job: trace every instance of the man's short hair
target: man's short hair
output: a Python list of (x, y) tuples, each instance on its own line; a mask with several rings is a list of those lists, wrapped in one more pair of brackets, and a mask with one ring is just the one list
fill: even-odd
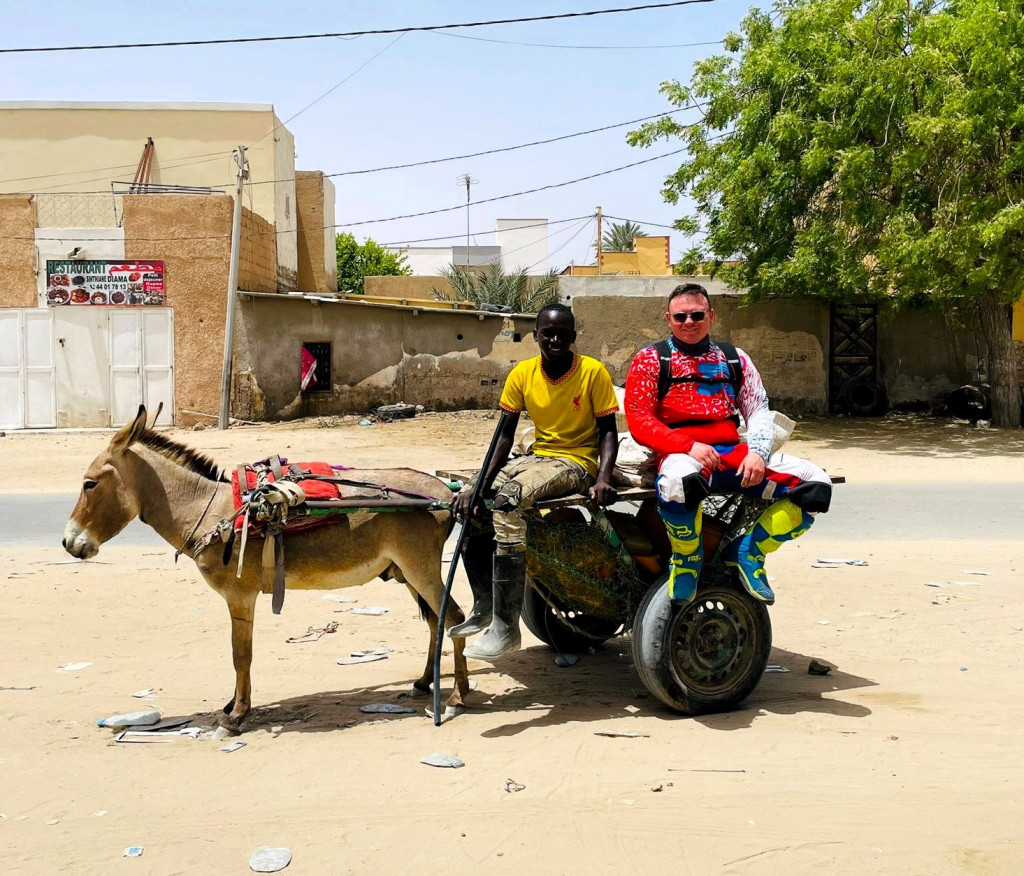
[(551, 302), (540, 309), (537, 314), (535, 321), (535, 329), (539, 322), (540, 316), (544, 313), (550, 313), (561, 314), (567, 316), (574, 331), (575, 329), (575, 318), (571, 309), (566, 305), (556, 302)]
[(709, 309), (711, 305), (709, 293), (702, 285), (695, 283), (683, 283), (674, 288), (669, 296), (666, 307), (671, 304), (671, 301), (680, 296), (685, 295), (695, 295), (702, 296), (707, 300)]

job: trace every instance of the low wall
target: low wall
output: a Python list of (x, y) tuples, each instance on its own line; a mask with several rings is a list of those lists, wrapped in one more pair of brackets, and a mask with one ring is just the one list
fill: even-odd
[[(307, 416), (364, 412), (381, 405), (402, 402), (421, 405), (432, 410), (495, 408), (506, 376), (516, 362), (538, 354), (532, 338), (532, 319), (497, 315), (346, 301), (318, 301), (296, 296), (242, 295), (236, 314), (235, 372), (249, 373), (264, 401), (267, 419), (289, 419)], [(331, 342), (332, 393), (303, 393), (300, 388), (300, 353), (302, 342)], [(234, 407), (241, 412), (248, 401), (238, 398)]]
[[(716, 315), (711, 337), (731, 342), (748, 352), (759, 369), (774, 407), (793, 413), (826, 413), (829, 409), (828, 380), (831, 320), (829, 303), (812, 300), (769, 300), (747, 305), (743, 295), (704, 277), (566, 277), (561, 278), (562, 299), (570, 302), (579, 326), (578, 350), (603, 359), (616, 383), (623, 383), (632, 355), (640, 348), (669, 335), (664, 315), (668, 294), (678, 283), (692, 280), (708, 287)], [(979, 360), (987, 357), (987, 348), (976, 332), (951, 330), (942, 315), (933, 311), (898, 310), (883, 304), (878, 310), (878, 376), (894, 406), (934, 402), (955, 387), (976, 379)]]
[(449, 289), (449, 285), (444, 278), (437, 276), (366, 276), (364, 283), (364, 291), (366, 295), (399, 299), (432, 298), (431, 290), (435, 287), (442, 290)]

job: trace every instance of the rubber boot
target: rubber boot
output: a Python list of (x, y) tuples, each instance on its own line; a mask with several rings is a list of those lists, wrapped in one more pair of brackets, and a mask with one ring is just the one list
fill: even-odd
[(801, 536), (810, 526), (815, 518), (797, 506), (787, 497), (770, 505), (750, 529), (727, 546), (723, 555), (724, 564), (738, 570), (740, 580), (747, 591), (756, 598), (770, 605), (774, 603), (775, 596), (767, 581), (764, 565), (766, 555), (775, 551), (784, 543)]
[(663, 520), (672, 550), (669, 565), (669, 594), (672, 601), (679, 604), (691, 603), (696, 594), (703, 561), (703, 551), (701, 535), (702, 513), (699, 506), (693, 510), (687, 510), (680, 503), (659, 504), (659, 513)]
[(519, 551), (512, 553), (496, 553), (494, 557), (493, 576), (493, 617), (490, 625), (481, 637), (464, 649), (465, 656), (480, 660), (491, 661), (504, 654), (519, 649), (521, 644), (519, 621), (522, 609), (525, 587), (525, 552)]
[(463, 543), (462, 556), (466, 574), (474, 600), (473, 608), (465, 621), (452, 627), (449, 631), (450, 637), (464, 637), (477, 634), (485, 630), (492, 621), (492, 565), (495, 546), (493, 533), (474, 526)]

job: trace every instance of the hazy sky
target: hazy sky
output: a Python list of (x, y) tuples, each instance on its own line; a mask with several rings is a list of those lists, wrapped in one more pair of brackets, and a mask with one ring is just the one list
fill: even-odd
[[(648, 46), (715, 41), (737, 27), (750, 1), (720, 0), (702, 5), (541, 23), (508, 25), (449, 32), (318, 40), (263, 44), (0, 56), (0, 100), (128, 100), (270, 102), (286, 121), (384, 49), (382, 54), (313, 106), (286, 123), (296, 138), (297, 168), (332, 173), (449, 156), (532, 141), (651, 115), (670, 108), (657, 89), (666, 79), (688, 80), (695, 60), (720, 50), (716, 45), (663, 49), (592, 50), (511, 45), (492, 40), (584, 46)], [(209, 38), (342, 31), (537, 15), (628, 5), (610, 0), (519, 0), (515, 2), (273, 2), (254, 0), (243, 5), (189, 0), (160, 4), (99, 0), (44, 0), (0, 11), (0, 45), (6, 47)], [(465, 204), (465, 191), (455, 179), (468, 171), (478, 182), (471, 190), (475, 200), (567, 181), (679, 148), (679, 141), (639, 150), (625, 144), (626, 127), (559, 143), (449, 163), (335, 179), (339, 229), (348, 223)], [(605, 213), (644, 222), (671, 224), (681, 211), (663, 202), (659, 188), (679, 159), (671, 157), (595, 180), (469, 208), (476, 244), (492, 244), (495, 218), (546, 218), (553, 221), (592, 214), (599, 204)], [(368, 235), (382, 243), (458, 234), (434, 245), (465, 243), (465, 207), (450, 213), (350, 227), (359, 239)], [(593, 259), (594, 223), (576, 222), (551, 228), (552, 266)], [(681, 234), (649, 226), (649, 234), (671, 233), (673, 258), (687, 246)]]

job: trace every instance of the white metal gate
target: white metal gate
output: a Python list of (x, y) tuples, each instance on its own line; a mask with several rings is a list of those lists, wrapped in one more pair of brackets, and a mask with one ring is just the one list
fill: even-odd
[(0, 309), (0, 428), (43, 428), (56, 426), (53, 326), (50, 312), (42, 309)]
[(173, 422), (173, 310), (169, 308), (72, 308), (0, 309), (0, 428), (92, 427), (119, 426), (133, 418), (141, 402), (153, 411), (161, 401), (164, 406), (163, 423)]
[(111, 309), (109, 330), (110, 346), (111, 425), (119, 426), (133, 419), (141, 402), (153, 413), (160, 402), (164, 404), (163, 423), (173, 422), (173, 311), (167, 308), (146, 308), (130, 310)]

